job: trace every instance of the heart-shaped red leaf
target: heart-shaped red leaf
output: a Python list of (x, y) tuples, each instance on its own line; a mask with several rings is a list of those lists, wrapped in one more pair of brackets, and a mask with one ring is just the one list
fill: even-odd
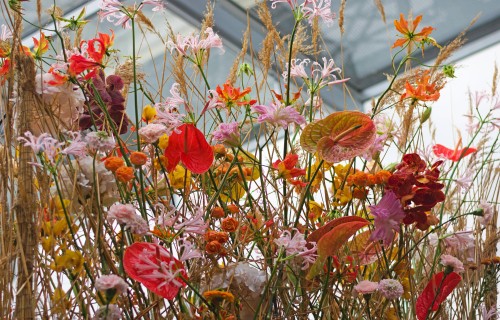
[(416, 301), (416, 309), (418, 320), (425, 320), (431, 311), (437, 311), (440, 305), (460, 282), (462, 278), (457, 273), (453, 272), (446, 275), (443, 271), (434, 275)]
[(171, 172), (181, 160), (184, 165), (187, 169), (194, 173), (200, 174), (208, 171), (214, 160), (213, 150), (206, 140), (204, 134), (192, 124), (183, 124), (176, 129), (169, 138), (168, 145), (164, 152), (168, 160), (167, 171)]
[(455, 162), (477, 151), (477, 149), (473, 148), (465, 148), (452, 150), (442, 145), (438, 144), (435, 144), (432, 149), (435, 155), (439, 157), (445, 158)]
[(134, 243), (125, 250), (123, 262), (125, 272), (133, 279), (143, 284), (146, 288), (159, 295), (169, 300), (174, 299), (180, 288), (186, 286), (182, 278), (187, 279), (187, 275), (182, 262), (172, 257), (166, 249), (159, 245), (151, 243)]

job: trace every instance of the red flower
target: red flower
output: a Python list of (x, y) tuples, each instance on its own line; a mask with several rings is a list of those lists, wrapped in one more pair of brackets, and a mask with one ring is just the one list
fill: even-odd
[(428, 319), (431, 312), (438, 310), (440, 305), (460, 282), (462, 278), (457, 273), (453, 272), (446, 274), (445, 272), (441, 272), (434, 275), (416, 301), (416, 305), (415, 306), (418, 320)]
[(393, 48), (403, 46), (408, 43), (414, 41), (412, 42), (420, 43), (428, 39), (428, 37), (432, 32), (435, 29), (429, 26), (423, 28), (420, 32), (416, 32), (416, 29), (422, 18), (422, 15), (417, 16), (413, 21), (410, 27), (407, 20), (405, 19), (403, 14), (400, 14), (400, 20), (394, 20), (394, 26), (402, 35), (401, 39), (396, 40), (392, 47)]
[(408, 154), (403, 156), (403, 161), (395, 168), (397, 169), (389, 179), (386, 188), (393, 191), (402, 202), (406, 215), (403, 220), (406, 225), (416, 223), (416, 227), (422, 230), (428, 229), (432, 223), (431, 218), (427, 213), (438, 203), (445, 200), (445, 195), (441, 190), (445, 186), (438, 182), (440, 172), (438, 168), (443, 162), (439, 161), (435, 163), (428, 169), (426, 163), (416, 154)]
[(180, 288), (187, 286), (183, 280), (188, 278), (182, 262), (172, 257), (166, 249), (159, 245), (151, 243), (134, 243), (125, 250), (123, 261), (125, 272), (133, 279), (143, 284), (146, 288), (159, 295), (169, 300), (174, 299)]
[(68, 72), (71, 76), (75, 76), (85, 71), (90, 70), (88, 71), (95, 69), (95, 68), (100, 66), (100, 64), (94, 61), (87, 59), (81, 55), (80, 54), (76, 54), (71, 56), (68, 60), (69, 64)]
[(256, 103), (256, 100), (252, 100), (248, 101), (244, 99), (247, 94), (251, 91), (250, 87), (245, 88), (243, 91), (239, 91), (242, 89), (233, 87), (230, 83), (226, 82), (222, 89), (218, 84), (216, 91), (219, 96), (219, 101), (226, 104), (228, 108), (232, 107), (236, 105), (251, 105)]
[(278, 170), (278, 177), (281, 178), (288, 179), (298, 177), (306, 174), (306, 169), (300, 169), (295, 167), (298, 162), (298, 154), (287, 154), (283, 161), (279, 160), (275, 161), (272, 165), (274, 169)]
[(437, 144), (432, 147), (433, 151), (436, 156), (450, 160), (455, 162), (477, 151), (477, 149), (473, 148), (465, 148), (459, 149), (459, 147), (461, 143), (459, 142), (456, 146), (454, 150), (448, 148), (443, 146), (444, 145)]
[(406, 80), (405, 87), (406, 91), (402, 94), (400, 100), (410, 98), (414, 101), (420, 100), (421, 101), (437, 101), (440, 96), (440, 91), (441, 87), (436, 85), (438, 83), (430, 83), (430, 76), (428, 71), (425, 71), (420, 77), (416, 79), (415, 87)]
[(11, 63), (10, 59), (6, 59), (2, 62), (4, 63), (0, 63), (0, 85), (4, 83), (7, 79), (7, 76), (9, 72)]
[(167, 171), (171, 172), (181, 160), (184, 165), (187, 169), (194, 173), (200, 174), (208, 171), (213, 162), (214, 158), (212, 147), (208, 143), (203, 133), (192, 124), (183, 124), (175, 130), (169, 138), (169, 142), (167, 147), (165, 150), (165, 156), (168, 160)]

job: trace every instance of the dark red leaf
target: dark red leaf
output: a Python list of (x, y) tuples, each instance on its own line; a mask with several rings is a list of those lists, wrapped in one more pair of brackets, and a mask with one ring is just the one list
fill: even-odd
[(416, 309), (418, 320), (425, 320), (431, 311), (437, 311), (440, 305), (460, 282), (462, 278), (455, 272), (445, 275), (444, 271), (434, 275), (416, 301)]
[(182, 278), (187, 279), (187, 275), (184, 269), (182, 262), (172, 257), (166, 249), (159, 245), (151, 243), (134, 243), (125, 250), (123, 262), (125, 272), (133, 279), (141, 283), (149, 290), (169, 300), (174, 299), (180, 288), (186, 286)]

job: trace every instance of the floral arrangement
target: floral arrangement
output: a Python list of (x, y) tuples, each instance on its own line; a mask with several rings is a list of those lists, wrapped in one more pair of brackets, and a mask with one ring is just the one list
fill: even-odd
[[(224, 52), (224, 42), (214, 29), (213, 4), (209, 3), (199, 33), (158, 32), (148, 16), (168, 12), (163, 1), (149, 0), (127, 6), (118, 0), (100, 0), (98, 16), (104, 27), (121, 27), (131, 34), (131, 57), (114, 50), (115, 35), (112, 30), (87, 39), (81, 37), (87, 23), (84, 9), (77, 17), (66, 18), (57, 5), (47, 9), (54, 24), (41, 29), (31, 48), (21, 45), (20, 33), (23, 23), (22, 2), (9, 0), (11, 24), (2, 26), (0, 53), (0, 78), (2, 89), (3, 133), (0, 146), (1, 160), (1, 317), (5, 319), (401, 319), (496, 319), (497, 294), (500, 260), (497, 254), (499, 101), (496, 71), (491, 92), (471, 94), (468, 132), (452, 150), (422, 135), (432, 124), (432, 103), (438, 100), (448, 78), (454, 77), (454, 67), (444, 63), (463, 42), (463, 35), (442, 48), (432, 36), (433, 27), (418, 27), (425, 17), (401, 15), (394, 23), (393, 68), (386, 90), (373, 100), (371, 110), (332, 110), (321, 100), (321, 93), (349, 81), (338, 66), (316, 46), (313, 60), (302, 58), (307, 46), (320, 40), (319, 23), (333, 25), (335, 17), (329, 0), (274, 0), (257, 3), (257, 12), (268, 32), (259, 54), (246, 61), (249, 32), (225, 83), (210, 86), (209, 56)], [(172, 62), (165, 76), (173, 81), (168, 93), (164, 80), (154, 87), (139, 65), (140, 57), (148, 49), (136, 47), (137, 39), (147, 34), (164, 43), (166, 60)], [(280, 35), (274, 27), (271, 10), (288, 5), (295, 24), (289, 35)], [(419, 58), (430, 45), (441, 50), (433, 66), (420, 65)], [(275, 85), (271, 84), (273, 69), (282, 74)]]

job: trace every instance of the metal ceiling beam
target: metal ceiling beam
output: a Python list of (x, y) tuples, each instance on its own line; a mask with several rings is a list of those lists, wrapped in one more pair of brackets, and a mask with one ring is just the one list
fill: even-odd
[[(243, 34), (247, 27), (247, 19), (250, 19), (251, 33), (251, 37), (254, 48), (259, 48), (265, 37), (265, 28), (261, 22), (252, 14), (247, 15), (244, 9), (240, 7), (232, 1), (226, 0), (220, 0), (215, 2), (214, 17), (215, 24), (214, 28), (217, 32), (225, 41), (225, 45), (228, 45), (237, 51), (241, 50)], [(322, 98), (325, 105), (330, 106), (335, 110), (354, 109), (361, 108), (363, 101), (360, 94), (356, 90), (350, 89), (349, 94), (345, 100), (345, 95), (343, 87), (338, 85), (331, 88), (324, 88), (322, 94)], [(207, 4), (207, 0), (169, 0), (168, 5), (168, 10), (170, 10), (195, 26), (199, 26), (203, 19)], [(292, 31), (290, 30), (285, 30), (283, 24), (278, 24), (277, 28), (283, 35)], [(272, 75), (275, 79), (282, 76), (272, 71)], [(246, 54), (249, 57), (250, 52)]]

